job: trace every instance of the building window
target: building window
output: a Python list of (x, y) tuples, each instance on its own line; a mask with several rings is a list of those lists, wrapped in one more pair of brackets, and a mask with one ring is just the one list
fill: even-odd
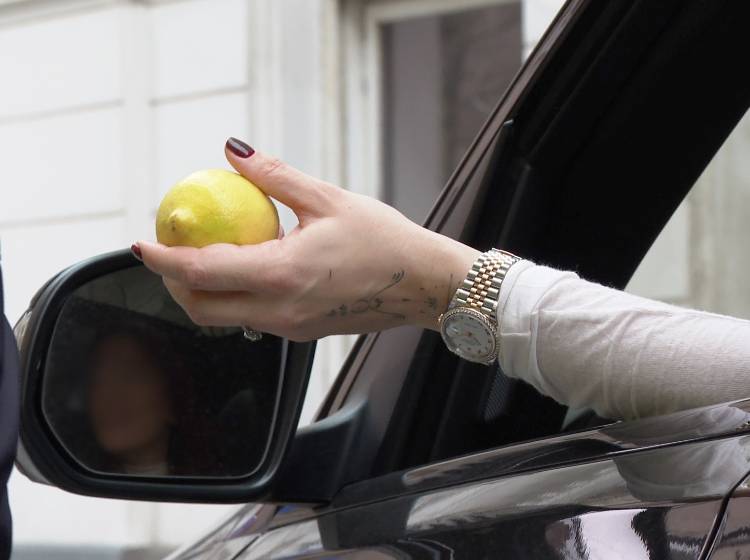
[(380, 27), (382, 50), (380, 74), (382, 82), (381, 191), (383, 198), (416, 221), (423, 221), (445, 183), (518, 70), (522, 60), (522, 11), (520, 2), (504, 2), (493, 5), (390, 21)]

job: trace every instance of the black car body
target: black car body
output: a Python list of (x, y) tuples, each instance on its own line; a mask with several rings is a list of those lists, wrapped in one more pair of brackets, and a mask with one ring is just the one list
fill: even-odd
[(613, 424), (597, 429), (487, 451), (384, 476), (345, 487), (325, 508), (247, 505), (205, 539), (177, 554), (175, 558), (210, 558), (237, 553), (237, 558), (458, 558), (742, 558), (748, 547), (747, 490), (743, 479), (748, 469), (749, 436), (741, 434), (750, 418), (750, 401), (683, 412), (656, 419)]
[[(406, 326), (360, 337), (311, 426), (298, 430), (266, 505), (248, 504), (213, 531), (170, 558), (469, 558), (634, 558), (669, 559), (741, 558), (750, 555), (750, 482), (750, 400), (628, 422), (613, 422), (588, 412), (566, 423), (566, 408), (495, 368), (463, 362), (448, 352), (437, 334)], [(750, 74), (745, 70), (750, 52), (750, 4), (741, 0), (572, 0), (567, 3), (507, 91), (432, 209), (425, 226), (483, 250), (495, 245), (549, 266), (575, 270), (584, 278), (623, 289), (653, 241), (750, 104)]]

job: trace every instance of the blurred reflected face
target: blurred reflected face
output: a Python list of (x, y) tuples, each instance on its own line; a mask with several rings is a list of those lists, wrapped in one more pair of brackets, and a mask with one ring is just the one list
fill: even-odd
[(89, 397), (92, 422), (97, 441), (107, 452), (122, 458), (148, 450), (168, 437), (172, 417), (164, 371), (160, 370), (146, 350), (137, 340), (127, 336), (114, 336), (105, 340), (97, 349), (94, 357)]

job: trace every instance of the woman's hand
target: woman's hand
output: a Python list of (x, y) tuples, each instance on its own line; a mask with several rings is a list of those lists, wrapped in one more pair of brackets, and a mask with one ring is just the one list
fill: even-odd
[(201, 248), (173, 247), (142, 241), (137, 244), (146, 267), (163, 276), (166, 287), (196, 324), (210, 326), (245, 326), (295, 340), (308, 340), (341, 333), (364, 333), (407, 324), (437, 329), (437, 319), (480, 252), (421, 227), (389, 206), (371, 198), (352, 193), (309, 176), (234, 139), (229, 139), (225, 150), (227, 158), (235, 169), (269, 195), (290, 207), (298, 217), (299, 225), (283, 238), (254, 245), (217, 244)]

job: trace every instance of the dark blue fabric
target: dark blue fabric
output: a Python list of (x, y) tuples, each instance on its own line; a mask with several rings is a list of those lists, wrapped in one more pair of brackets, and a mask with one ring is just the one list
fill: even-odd
[(7, 496), (7, 481), (11, 471), (15, 454), (18, 436), (19, 408), (19, 378), (17, 349), (11, 329), (3, 313), (2, 272), (0, 268), (0, 560), (6, 560), (10, 558), (10, 554), (12, 542), (12, 525)]

